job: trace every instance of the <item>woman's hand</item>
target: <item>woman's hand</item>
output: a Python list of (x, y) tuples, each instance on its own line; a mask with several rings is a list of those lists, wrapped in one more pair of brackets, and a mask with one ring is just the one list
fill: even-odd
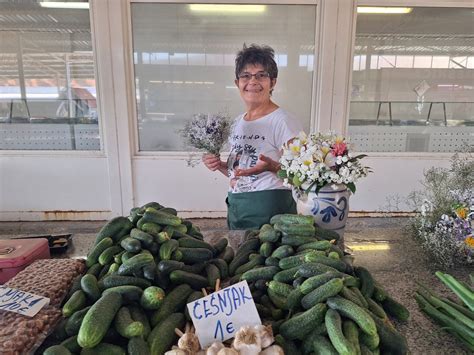
[(260, 154), (259, 159), (255, 166), (247, 169), (235, 169), (235, 176), (245, 176), (256, 175), (266, 171), (268, 171), (276, 173), (280, 168), (280, 163), (262, 154)]
[(223, 174), (227, 174), (227, 172), (226, 163), (220, 160), (220, 156), (208, 153), (203, 155), (202, 160), (205, 165), (209, 170), (214, 171), (219, 171), (223, 173)]

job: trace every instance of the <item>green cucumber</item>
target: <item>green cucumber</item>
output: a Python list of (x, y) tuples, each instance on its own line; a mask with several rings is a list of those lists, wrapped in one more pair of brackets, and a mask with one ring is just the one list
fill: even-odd
[(85, 274), (81, 279), (81, 288), (89, 299), (93, 301), (95, 301), (100, 298), (101, 294), (101, 293), (98, 286), (97, 279), (94, 275), (90, 274)]
[(181, 270), (183, 269), (185, 265), (183, 262), (174, 260), (161, 260), (158, 264), (157, 266), (159, 271), (167, 275), (173, 271), (176, 270)]
[(325, 312), (327, 308), (325, 304), (320, 303), (316, 305), (308, 310), (292, 317), (283, 323), (280, 327), (280, 334), (287, 339), (297, 339), (303, 337), (311, 332), (314, 328), (314, 327), (323, 322)]
[(64, 305), (62, 309), (62, 313), (64, 317), (68, 317), (70, 316), (77, 311), (85, 307), (86, 303), (86, 295), (82, 289), (73, 293), (72, 295), (67, 301)]
[(268, 288), (272, 290), (281, 296), (287, 298), (292, 291), (293, 291), (293, 287), (285, 283), (280, 282), (273, 280), (268, 282)]
[(271, 257), (282, 259), (290, 256), (294, 254), (294, 250), (291, 246), (287, 245), (281, 245), (281, 246), (275, 249), (271, 255)]
[(403, 321), (407, 321), (409, 318), (409, 312), (407, 308), (391, 297), (387, 296), (382, 302), (382, 306), (385, 311), (390, 315), (398, 320)]
[(162, 230), (161, 226), (160, 226), (157, 224), (150, 222), (142, 224), (140, 229), (144, 232), (149, 234), (153, 236), (155, 241), (159, 234)]
[(208, 286), (209, 286), (208, 279), (202, 276), (192, 273), (180, 270), (175, 270), (170, 273), (169, 277), (172, 283), (177, 284), (188, 284), (193, 288), (199, 290)]
[(131, 275), (135, 272), (140, 270), (140, 269), (154, 261), (153, 255), (147, 251), (139, 254), (135, 255), (129, 259), (123, 262), (118, 271), (118, 275), (126, 276)]
[(316, 334), (311, 338), (312, 342), (312, 349), (314, 352), (314, 354), (327, 355), (337, 355), (339, 354), (337, 350), (336, 350), (330, 340), (325, 336), (320, 335)]
[(110, 263), (114, 260), (114, 256), (119, 253), (123, 250), (120, 246), (115, 245), (106, 249), (99, 255), (98, 260), (99, 264), (104, 266)]
[(159, 287), (155, 286), (151, 286), (143, 290), (140, 300), (140, 304), (144, 309), (149, 310), (155, 310), (159, 309), (165, 297), (165, 293), (163, 289)]
[(271, 254), (273, 250), (273, 244), (270, 242), (265, 242), (261, 244), (259, 251), (260, 254), (265, 257), (270, 257)]
[(122, 236), (127, 234), (133, 228), (133, 224), (129, 220), (127, 217), (120, 216), (112, 219), (103, 226), (97, 234), (94, 244), (95, 246), (99, 243), (104, 239), (108, 237), (116, 240)]
[(154, 327), (149, 336), (147, 342), (148, 342), (151, 354), (156, 355), (164, 355), (164, 353), (170, 349), (172, 345), (176, 343), (177, 337), (175, 333), (175, 328), (182, 329), (185, 324), (185, 317), (183, 313), (173, 313), (168, 315), (166, 319), (165, 319)]
[(206, 242), (197, 239), (192, 237), (183, 237), (178, 240), (179, 246), (179, 247), (192, 248), (204, 248), (209, 249), (213, 254), (217, 251), (216, 250), (213, 246)]
[(139, 337), (134, 337), (129, 340), (127, 346), (127, 350), (129, 355), (151, 355), (150, 350), (148, 344), (143, 338)]
[(333, 345), (337, 351), (341, 355), (351, 355), (356, 354), (356, 350), (354, 346), (344, 335), (342, 328), (342, 322), (340, 314), (336, 310), (328, 309), (325, 316), (325, 323), (328, 335)]
[(219, 256), (220, 259), (222, 259), (228, 263), (228, 264), (231, 263), (234, 258), (235, 253), (234, 252), (233, 248), (229, 246), (227, 246), (224, 250)]
[(240, 266), (235, 270), (235, 274), (242, 274), (249, 270), (256, 268), (257, 266), (264, 265), (265, 261), (265, 257), (261, 255), (258, 255), (254, 258), (253, 258), (246, 263)]
[(344, 316), (355, 321), (362, 330), (364, 332), (370, 335), (374, 335), (378, 332), (374, 321), (371, 316), (366, 310), (352, 302), (341, 297), (338, 296), (327, 299), (326, 303), (331, 309), (335, 309)]
[(304, 295), (299, 287), (296, 287), (288, 294), (287, 299), (287, 308), (292, 311), (296, 310), (296, 309), (300, 308), (301, 302), (302, 299)]
[(313, 216), (306, 215), (290, 214), (282, 214), (274, 216), (270, 222), (271, 222), (271, 224), (273, 219), (273, 224), (277, 223), (286, 224), (304, 224), (313, 225), (315, 221)]
[(275, 274), (281, 270), (277, 267), (273, 266), (266, 266), (260, 268), (249, 270), (242, 274), (241, 279), (249, 282), (256, 281), (260, 279), (267, 280), (272, 280)]
[(133, 228), (130, 233), (130, 237), (137, 240), (141, 242), (141, 244), (147, 248), (151, 246), (154, 241), (154, 239), (152, 235), (145, 232), (137, 228)]
[(360, 354), (361, 353), (359, 341), (359, 333), (357, 325), (351, 320), (344, 320), (342, 323), (342, 329), (344, 337), (352, 344), (356, 352), (356, 354)]
[(98, 345), (105, 335), (122, 303), (122, 299), (121, 295), (115, 292), (110, 292), (109, 294), (105, 294), (97, 301), (91, 307), (86, 314), (80, 327), (77, 340), (79, 345), (84, 348), (92, 348)]
[(316, 239), (312, 236), (289, 235), (288, 235), (282, 236), (281, 243), (285, 245), (289, 245), (294, 247), (298, 247), (302, 245), (316, 241)]
[(296, 256), (291, 256), (281, 259), (280, 259), (278, 267), (279, 266), (282, 270), (289, 269), (295, 267), (297, 267), (305, 263), (305, 256), (303, 255), (294, 255)]
[(338, 241), (340, 238), (339, 234), (337, 232), (330, 230), (318, 227), (315, 227), (315, 236), (316, 236), (323, 239), (331, 241), (332, 240)]
[(214, 289), (215, 289), (217, 282), (218, 279), (221, 279), (219, 268), (215, 265), (211, 263), (210, 263), (205, 267), (208, 283), (208, 285)]
[(360, 280), (361, 281), (361, 285), (360, 290), (364, 297), (371, 298), (374, 291), (374, 280), (371, 274), (366, 268), (362, 267), (358, 266), (360, 267), (354, 267), (354, 271), (356, 275)]
[(126, 286), (118, 286), (109, 288), (104, 290), (102, 294), (102, 298), (106, 295), (110, 294), (111, 293), (117, 293), (121, 295), (123, 300), (123, 303), (131, 302), (135, 302), (139, 300), (140, 300), (143, 291), (140, 287), (136, 286), (128, 285), (124, 285)]
[(279, 265), (279, 261), (280, 259), (273, 257), (269, 257), (265, 259), (265, 265), (268, 266), (277, 266)]
[(228, 245), (228, 239), (224, 237), (221, 237), (218, 241), (218, 242), (213, 245), (214, 251), (215, 249), (215, 254), (213, 255), (218, 255), (224, 251)]
[(324, 256), (319, 255), (312, 253), (307, 253), (305, 256), (305, 261), (310, 263), (312, 262), (326, 265), (332, 267), (341, 272), (346, 272), (347, 268), (347, 265), (342, 261), (331, 258)]
[(185, 263), (186, 264), (192, 264), (196, 263), (205, 262), (211, 260), (213, 256), (213, 254), (209, 249), (205, 248), (179, 248), (178, 250), (182, 252), (182, 257), (181, 261)]
[(324, 240), (319, 241), (315, 241), (313, 240), (314, 241), (298, 246), (297, 250), (298, 252), (309, 249), (315, 250), (319, 250), (324, 251), (328, 249), (331, 245), (330, 241)]
[(153, 313), (150, 319), (152, 326), (155, 326), (175, 312), (180, 312), (185, 307), (186, 301), (189, 296), (193, 291), (191, 287), (187, 284), (181, 284), (175, 288), (170, 292), (166, 295), (161, 306), (158, 310)]
[(115, 328), (120, 335), (124, 337), (129, 339), (133, 337), (138, 337), (144, 335), (144, 330), (145, 330), (144, 326), (141, 322), (133, 320), (130, 313), (129, 309), (126, 307), (121, 307), (115, 316), (114, 321)]
[(44, 350), (43, 354), (48, 355), (71, 355), (71, 352), (65, 347), (61, 345), (54, 345)]
[(146, 339), (151, 331), (151, 329), (149, 321), (144, 309), (141, 306), (133, 304), (128, 306), (129, 311), (131, 316), (134, 321), (137, 321), (142, 323), (144, 327), (144, 331), (143, 336)]
[(342, 290), (343, 286), (343, 282), (341, 278), (335, 278), (330, 280), (322, 285), (316, 288), (309, 293), (305, 295), (301, 301), (301, 305), (302, 305), (304, 309), (308, 309), (314, 306), (315, 304), (326, 301), (328, 298), (336, 295)]
[(274, 229), (270, 224), (265, 224), (260, 228), (258, 237), (262, 243), (265, 242), (277, 242), (279, 238), (279, 232)]
[(136, 253), (141, 251), (142, 248), (141, 243), (139, 240), (129, 237), (127, 237), (120, 242), (120, 246), (128, 252), (132, 253)]
[(81, 348), (77, 342), (77, 335), (74, 335), (70, 337), (61, 342), (60, 345), (64, 347), (70, 351), (72, 353), (79, 353), (81, 350)]
[(289, 269), (283, 270), (278, 272), (274, 275), (273, 280), (285, 283), (292, 283), (296, 277), (296, 275), (299, 269), (299, 267), (295, 267)]
[(104, 289), (112, 288), (113, 287), (130, 285), (131, 286), (137, 286), (143, 289), (151, 286), (151, 282), (147, 280), (130, 276), (110, 275), (105, 277), (99, 282), (99, 286)]
[(87, 312), (90, 308), (90, 306), (85, 308), (84, 308), (73, 313), (67, 320), (64, 327), (65, 330), (67, 335), (70, 336), (77, 335), (77, 332), (78, 333), (83, 320)]
[(99, 243), (98, 243), (92, 248), (87, 256), (86, 263), (86, 267), (90, 267), (96, 263), (98, 262), (98, 257), (99, 259), (100, 254), (108, 248), (112, 246), (114, 242), (113, 242), (112, 238), (108, 237), (104, 237), (106, 238), (101, 239)]
[(160, 225), (164, 225), (177, 226), (181, 224), (182, 220), (178, 217), (172, 214), (164, 212), (165, 211), (158, 211), (147, 208), (147, 209), (143, 216), (146, 222), (150, 222), (155, 223)]
[(229, 274), (228, 269), (228, 264), (224, 260), (219, 258), (216, 258), (211, 260), (210, 259), (210, 263), (216, 265), (219, 270), (220, 276), (222, 280), (226, 279), (227, 278)]
[(275, 230), (280, 231), (284, 234), (291, 235), (306, 237), (313, 237), (315, 234), (315, 228), (313, 225), (307, 224), (292, 224), (276, 223), (274, 226)]
[(310, 277), (303, 282), (301, 286), (301, 292), (305, 295), (309, 294), (310, 292), (319, 287), (330, 280), (335, 278), (340, 277), (340, 273), (328, 271), (323, 273), (322, 274)]
[(179, 244), (177, 240), (172, 239), (168, 241), (167, 241), (160, 245), (159, 254), (161, 260), (170, 260), (173, 252), (177, 250), (179, 246)]
[(319, 263), (305, 263), (300, 266), (299, 265), (298, 271), (296, 275), (298, 277), (302, 276), (303, 277), (307, 277), (307, 278), (325, 273), (325, 272), (330, 271), (337, 273), (339, 272), (339, 271), (332, 267)]

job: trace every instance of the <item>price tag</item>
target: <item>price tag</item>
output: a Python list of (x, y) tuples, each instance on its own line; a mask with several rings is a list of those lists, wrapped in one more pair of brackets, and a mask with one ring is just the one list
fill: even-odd
[(16, 289), (11, 288), (0, 284), (0, 310), (8, 311), (25, 315), (29, 317), (32, 317), (38, 313), (44, 306), (49, 304), (50, 300), (51, 299), (36, 295)]
[(242, 281), (202, 298), (187, 304), (188, 310), (194, 324), (202, 349), (217, 341), (222, 342), (235, 336), (235, 332), (243, 326), (248, 325), (252, 326), (262, 324), (250, 291), (246, 281)]

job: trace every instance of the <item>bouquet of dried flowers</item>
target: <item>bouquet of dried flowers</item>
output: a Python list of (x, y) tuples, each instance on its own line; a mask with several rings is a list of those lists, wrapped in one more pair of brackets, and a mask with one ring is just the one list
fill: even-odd
[(411, 201), (418, 207), (418, 215), (411, 220), (410, 228), (415, 238), (419, 240), (422, 246), (439, 266), (445, 269), (457, 265), (474, 263), (474, 160), (471, 152), (465, 155), (455, 154), (452, 159), (450, 168), (432, 168), (425, 172), (423, 181), (424, 191), (415, 191), (410, 196)]
[[(191, 148), (217, 155), (219, 155), (224, 146), (228, 140), (231, 130), (231, 121), (228, 115), (220, 114), (206, 114), (200, 113), (194, 115), (192, 119), (186, 123), (184, 127), (180, 132), (181, 137), (183, 138), (186, 145)], [(191, 158), (190, 162), (194, 160)]]

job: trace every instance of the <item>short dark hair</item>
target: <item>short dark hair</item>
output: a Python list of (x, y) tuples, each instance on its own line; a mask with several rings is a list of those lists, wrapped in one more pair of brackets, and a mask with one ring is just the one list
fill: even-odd
[(247, 65), (254, 65), (261, 64), (265, 70), (270, 75), (270, 79), (275, 79), (278, 75), (278, 70), (277, 65), (274, 58), (274, 50), (269, 46), (264, 45), (260, 46), (255, 44), (251, 44), (248, 48), (244, 42), (243, 49), (238, 52), (235, 61), (235, 71), (236, 79), (238, 79), (238, 76)]

